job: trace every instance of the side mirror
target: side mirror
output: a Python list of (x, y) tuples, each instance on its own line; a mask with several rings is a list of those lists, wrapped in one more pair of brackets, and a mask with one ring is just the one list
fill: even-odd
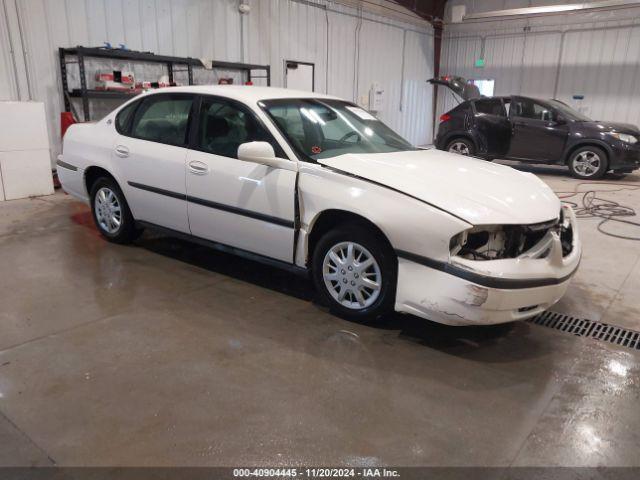
[(260, 141), (254, 141), (241, 144), (238, 149), (237, 155), (239, 160), (260, 164), (275, 168), (297, 171), (297, 164), (293, 161), (277, 158), (273, 148), (268, 142)]

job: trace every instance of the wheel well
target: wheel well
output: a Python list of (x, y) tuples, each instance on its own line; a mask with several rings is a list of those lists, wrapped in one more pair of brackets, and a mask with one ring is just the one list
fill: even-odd
[(307, 252), (307, 264), (320, 238), (326, 233), (339, 225), (346, 223), (357, 224), (367, 229), (384, 242), (389, 249), (393, 250), (391, 243), (379, 227), (363, 216), (343, 210), (332, 209), (326, 210), (320, 213), (312, 224), (311, 230), (309, 234)]
[(114, 177), (108, 171), (103, 168), (95, 166), (87, 168), (84, 175), (85, 179), (85, 185), (88, 195), (90, 195), (93, 184), (101, 177), (107, 177), (113, 179), (117, 183)]
[(585, 142), (574, 146), (567, 152), (564, 161), (564, 165), (568, 165), (572, 155), (577, 150), (584, 147), (595, 147), (605, 152), (606, 157), (607, 167), (608, 169), (609, 156), (609, 152), (606, 147), (600, 144), (591, 142)]

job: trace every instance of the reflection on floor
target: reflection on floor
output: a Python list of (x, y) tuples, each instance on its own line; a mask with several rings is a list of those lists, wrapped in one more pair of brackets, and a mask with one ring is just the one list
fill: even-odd
[[(408, 316), (394, 316), (377, 328), (346, 322), (315, 305), (312, 285), (284, 272), (159, 235), (145, 234), (135, 247), (108, 244), (96, 233), (86, 206), (59, 193), (51, 197), (0, 204), (0, 443), (0, 465), (355, 465), (639, 465), (640, 419), (638, 412), (640, 356), (634, 352), (522, 322), (489, 328), (447, 328)], [(638, 322), (638, 243), (619, 241), (595, 232), (595, 221), (580, 222), (586, 252), (578, 278), (557, 309), (626, 323)], [(554, 188), (570, 191), (576, 183), (563, 176), (543, 175)], [(640, 204), (638, 192), (618, 192), (615, 199)]]

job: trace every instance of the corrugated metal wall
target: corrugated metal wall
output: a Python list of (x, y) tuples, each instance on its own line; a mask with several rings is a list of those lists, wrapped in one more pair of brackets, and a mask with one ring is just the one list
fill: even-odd
[[(381, 83), (387, 99), (379, 117), (416, 144), (431, 142), (431, 89), (425, 82), (433, 73), (433, 32), (430, 26), (416, 18), (409, 23), (325, 0), (245, 0), (252, 8), (248, 15), (240, 15), (237, 0), (19, 0), (0, 0), (0, 68), (0, 99), (31, 99), (46, 102), (54, 159), (59, 151), (59, 115), (62, 105), (57, 48), (76, 45), (95, 46), (107, 41), (114, 45), (122, 43), (131, 49), (171, 55), (272, 65), (272, 86), (284, 86), (284, 60), (314, 62), (316, 91), (326, 92), (356, 101), (367, 94), (373, 82)], [(19, 91), (20, 77), (12, 63), (17, 60), (25, 62), (27, 87)], [(23, 50), (11, 44), (11, 38), (22, 40)]]
[[(446, 25), (441, 68), (443, 74), (458, 74), (470, 78), (495, 78), (495, 95), (518, 94), (544, 98), (555, 97), (581, 109), (592, 118), (640, 124), (640, 7), (601, 10), (585, 13), (540, 16), (517, 20), (483, 21)], [(451, 0), (448, 4), (448, 13), (454, 5), (466, 5), (466, 13), (557, 3), (572, 3), (567, 1), (524, 2), (517, 0), (496, 0), (489, 2), (466, 0)], [(446, 111), (457, 103), (450, 94), (438, 95), (438, 113)], [(482, 56), (486, 62), (485, 68), (474, 68), (474, 61)], [(573, 100), (573, 95), (584, 95), (584, 100)]]

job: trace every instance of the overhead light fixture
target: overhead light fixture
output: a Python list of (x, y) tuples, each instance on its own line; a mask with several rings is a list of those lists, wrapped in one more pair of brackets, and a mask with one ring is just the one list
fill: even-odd
[(463, 21), (497, 18), (529, 16), (570, 12), (575, 11), (583, 11), (597, 9), (601, 9), (625, 7), (640, 6), (640, 0), (602, 0), (598, 1), (570, 4), (552, 5), (511, 9), (490, 11), (478, 13), (464, 14)]

